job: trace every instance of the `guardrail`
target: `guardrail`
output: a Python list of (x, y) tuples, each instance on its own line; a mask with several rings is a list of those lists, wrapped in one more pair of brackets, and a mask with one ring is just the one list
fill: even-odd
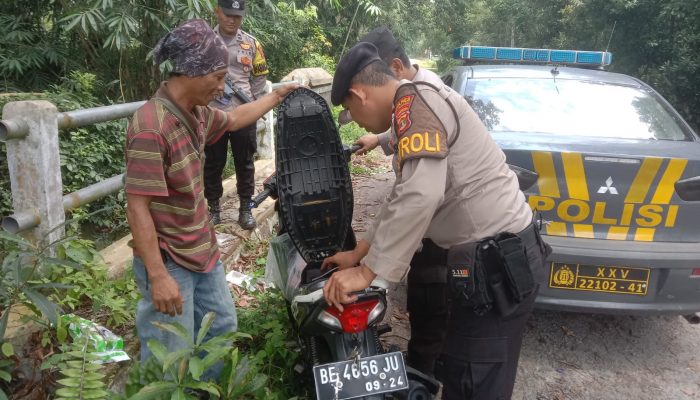
[[(0, 123), (0, 140), (6, 142), (8, 167), (10, 176), (14, 213), (2, 219), (2, 228), (14, 234), (32, 229), (35, 241), (45, 238), (51, 242), (60, 239), (65, 233), (63, 229), (53, 229), (65, 222), (65, 212), (118, 192), (123, 188), (124, 174), (115, 176), (63, 196), (59, 151), (59, 129), (74, 128), (129, 117), (146, 102), (144, 101), (84, 109), (61, 113), (47, 100), (9, 102), (5, 105)], [(258, 121), (258, 154), (261, 159), (274, 159), (274, 116), (271, 110), (264, 118)], [(330, 84), (326, 83), (313, 89), (327, 97), (330, 90)], [(268, 82), (265, 89), (268, 93), (281, 84)]]

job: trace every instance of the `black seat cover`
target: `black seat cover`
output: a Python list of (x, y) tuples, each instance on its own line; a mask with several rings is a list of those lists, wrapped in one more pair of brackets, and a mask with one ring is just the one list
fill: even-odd
[(351, 226), (353, 203), (351, 177), (338, 131), (327, 103), (321, 96), (308, 89), (302, 88), (290, 93), (279, 106), (276, 130), (276, 168), (280, 210), (279, 215), (293, 242), (307, 263), (317, 263), (342, 249)]

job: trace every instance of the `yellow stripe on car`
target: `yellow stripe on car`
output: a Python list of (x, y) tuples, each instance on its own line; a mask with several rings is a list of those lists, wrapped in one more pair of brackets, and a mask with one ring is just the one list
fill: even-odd
[(554, 236), (567, 236), (567, 233), (566, 224), (561, 222), (550, 222), (546, 225), (546, 229), (547, 235)]
[(645, 158), (635, 178), (625, 199), (625, 203), (643, 203), (646, 197), (650, 187), (656, 175), (663, 160), (660, 158)]
[(538, 180), (537, 182), (539, 189), (541, 195), (550, 197), (559, 198), (560, 194), (559, 187), (555, 170), (552, 153), (550, 152), (533, 152), (532, 154), (535, 171), (538, 173)]
[(574, 236), (580, 238), (594, 238), (593, 225), (585, 224), (574, 224), (573, 227), (574, 232)]
[(582, 157), (580, 153), (561, 153), (562, 157), (566, 182), (569, 195), (571, 199), (589, 200), (589, 195)]
[(652, 199), (651, 203), (656, 204), (669, 204), (674, 192), (674, 185), (681, 177), (687, 165), (687, 159), (671, 159), (658, 185), (655, 193)]
[(625, 226), (611, 226), (608, 231), (608, 233), (606, 239), (611, 240), (627, 240), (628, 233), (629, 231), (629, 227)]
[(654, 228), (643, 228), (639, 227), (641, 228), (637, 228), (635, 233), (634, 240), (637, 241), (645, 241), (650, 242), (654, 240), (654, 237), (656, 229)]

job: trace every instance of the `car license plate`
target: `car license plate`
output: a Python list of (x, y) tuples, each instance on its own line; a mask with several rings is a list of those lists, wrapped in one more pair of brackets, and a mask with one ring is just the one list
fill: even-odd
[(649, 285), (650, 269), (644, 268), (635, 268), (612, 266), (601, 266), (561, 263), (552, 262), (550, 272), (549, 287), (551, 288), (624, 294), (638, 295), (643, 296), (647, 294)]
[(333, 399), (342, 400), (407, 389), (409, 387), (402, 352), (393, 352), (359, 359), (359, 361), (351, 360), (338, 362), (315, 366), (313, 370), (317, 396), (317, 400), (326, 400)]

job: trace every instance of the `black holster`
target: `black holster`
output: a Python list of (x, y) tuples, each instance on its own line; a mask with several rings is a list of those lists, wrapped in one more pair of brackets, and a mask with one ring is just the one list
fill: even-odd
[(479, 243), (479, 254), (488, 277), (488, 286), (493, 296), (495, 309), (504, 317), (515, 311), (522, 300), (534, 291), (535, 285), (525, 250), (519, 237), (512, 234), (505, 233)]
[(447, 258), (448, 274), (448, 282), (450, 297), (452, 300), (466, 306), (471, 306), (478, 315), (486, 312), (491, 308), (493, 301), (492, 297), (486, 284), (486, 273), (478, 256), (478, 243), (466, 243), (454, 246), (448, 250)]
[(518, 234), (502, 233), (475, 243), (469, 243), (453, 246), (448, 252), (448, 277), (452, 298), (474, 308), (475, 313), (482, 314), (494, 307), (504, 317), (514, 312), (522, 301), (535, 291), (537, 286), (532, 273), (526, 250), (526, 245), (537, 244), (534, 248), (540, 248), (541, 241), (534, 225), (530, 226)]

